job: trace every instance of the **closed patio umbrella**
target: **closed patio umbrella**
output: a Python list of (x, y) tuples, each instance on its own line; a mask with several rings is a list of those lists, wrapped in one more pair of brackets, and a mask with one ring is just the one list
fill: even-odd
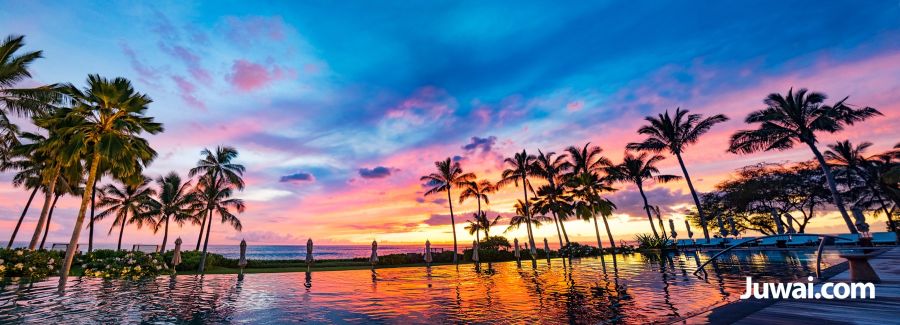
[(241, 270), (247, 265), (246, 254), (247, 245), (246, 241), (242, 239), (240, 243), (240, 252), (238, 265), (241, 269)]
[(181, 246), (183, 242), (181, 238), (177, 238), (175, 242), (175, 246), (172, 259), (171, 261), (173, 270), (174, 270), (176, 266), (182, 263), (181, 250)]
[(313, 241), (309, 238), (306, 244), (306, 258), (305, 258), (307, 265), (308, 266), (313, 263), (314, 259), (313, 258)]
[(677, 237), (677, 233), (675, 229), (674, 221), (673, 219), (669, 219), (669, 225), (671, 233), (670, 232), (671, 237), (675, 238)]
[(378, 262), (377, 247), (377, 242), (373, 240), (372, 245), (372, 251), (370, 259), (370, 262), (372, 265), (373, 270), (375, 266)]
[(517, 238), (514, 238), (514, 255), (517, 261), (517, 263), (520, 267), (521, 259), (519, 243)]
[(477, 263), (479, 262), (479, 257), (478, 252), (479, 246), (478, 248), (478, 243), (477, 241), (473, 241), (473, 247), (472, 260)]
[(689, 221), (686, 219), (685, 218), (685, 223), (686, 229), (689, 239), (692, 239), (693, 235), (693, 233), (691, 230)]
[(545, 237), (544, 239), (545, 253), (548, 264), (550, 263), (550, 250), (547, 238)]
[(429, 240), (426, 240), (425, 247), (425, 254), (424, 258), (426, 263), (426, 265), (430, 266), (432, 262), (432, 260), (431, 245)]

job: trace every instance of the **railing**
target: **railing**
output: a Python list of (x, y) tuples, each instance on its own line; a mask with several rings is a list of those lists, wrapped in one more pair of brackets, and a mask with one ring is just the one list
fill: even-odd
[(770, 235), (742, 241), (724, 249), (711, 257), (708, 261), (699, 266), (697, 270), (692, 273), (695, 275), (702, 271), (705, 273), (704, 267), (723, 254), (737, 247), (769, 238), (780, 237), (786, 237), (790, 240), (792, 236), (814, 237), (818, 237), (820, 238), (817, 250), (816, 265), (816, 277), (820, 279), (821, 273), (821, 258), (826, 238), (831, 238), (840, 239), (852, 242), (854, 241), (848, 238), (837, 236), (821, 234), (783, 234), (781, 235)]

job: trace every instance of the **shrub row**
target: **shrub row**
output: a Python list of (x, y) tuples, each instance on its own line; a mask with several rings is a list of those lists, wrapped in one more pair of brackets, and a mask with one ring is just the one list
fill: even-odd
[(34, 280), (42, 279), (52, 274), (57, 274), (60, 268), (61, 256), (60, 252), (43, 250), (30, 250), (19, 248), (15, 249), (0, 249), (0, 278), (7, 277), (13, 278), (16, 277), (28, 278)]

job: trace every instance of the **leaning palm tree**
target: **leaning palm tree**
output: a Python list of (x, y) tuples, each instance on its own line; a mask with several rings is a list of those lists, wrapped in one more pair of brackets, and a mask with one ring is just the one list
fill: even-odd
[[(551, 214), (553, 220), (555, 224), (558, 237), (560, 243), (560, 247), (564, 247), (569, 241), (562, 222), (568, 218), (568, 202), (570, 198), (567, 196), (563, 187), (555, 184), (544, 184), (538, 188), (535, 199), (533, 197), (533, 212), (543, 214)], [(565, 236), (565, 245), (563, 240)]]
[(139, 182), (128, 184), (123, 184), (119, 188), (114, 184), (107, 184), (101, 191), (101, 197), (97, 208), (104, 209), (96, 217), (97, 221), (103, 220), (110, 216), (114, 216), (114, 220), (108, 234), (111, 234), (117, 227), (119, 231), (117, 245), (117, 250), (121, 250), (123, 235), (126, 224), (137, 224), (139, 228), (148, 223), (153, 226), (152, 219), (147, 218), (147, 212), (150, 207), (152, 196), (156, 194), (155, 190), (149, 187), (150, 180), (146, 178)]
[(35, 159), (34, 155), (26, 155), (20, 159), (15, 159), (0, 165), (0, 171), (4, 171), (12, 169), (19, 170), (13, 177), (13, 185), (16, 187), (23, 187), (27, 189), (31, 189), (31, 193), (14, 228), (7, 246), (7, 250), (11, 248), (16, 238), (20, 228), (35, 196), (42, 187), (41, 171), (44, 169), (44, 161), (40, 159)]
[(427, 182), (426, 185), (432, 187), (423, 194), (427, 196), (443, 192), (447, 192), (447, 197), (449, 206), (454, 245), (453, 252), (454, 250), (453, 262), (458, 264), (457, 251), (457, 243), (455, 227), (455, 218), (452, 205), (452, 196), (451, 191), (454, 186), (458, 186), (462, 187), (466, 182), (470, 182), (475, 179), (475, 175), (471, 173), (464, 173), (458, 162), (453, 162), (449, 157), (442, 161), (436, 161), (435, 165), (437, 172), (421, 177), (419, 181)]
[(567, 185), (575, 199), (573, 205), (574, 214), (583, 220), (588, 221), (593, 220), (596, 236), (598, 243), (598, 248), (603, 248), (596, 216), (600, 214), (604, 223), (610, 244), (611, 248), (615, 250), (615, 243), (607, 219), (616, 207), (612, 202), (600, 196), (599, 192), (615, 190), (609, 184), (607, 179), (602, 178), (591, 172), (582, 172), (569, 178)]
[[(523, 207), (522, 215), (527, 219), (531, 218), (529, 207), (528, 191), (534, 191), (528, 178), (535, 173), (535, 164), (536, 156), (527, 154), (525, 150), (520, 153), (516, 153), (513, 157), (504, 159), (505, 168), (501, 173), (502, 179), (497, 183), (498, 187), (514, 184), (517, 188), (521, 181), (524, 198), (522, 202)], [(534, 266), (534, 259), (536, 255), (535, 243), (531, 226), (531, 222), (526, 222), (526, 227)]]
[(824, 156), (826, 160), (833, 165), (843, 167), (847, 174), (847, 178), (850, 179), (855, 176), (863, 180), (867, 189), (871, 191), (871, 195), (878, 203), (883, 211), (887, 216), (889, 220), (890, 230), (893, 231), (894, 227), (894, 222), (890, 211), (885, 201), (877, 187), (878, 180), (869, 172), (873, 166), (878, 164), (880, 159), (876, 156), (872, 157), (865, 157), (864, 152), (873, 144), (869, 142), (864, 142), (854, 146), (848, 139), (827, 145), (829, 149), (825, 151)]
[(767, 107), (749, 114), (744, 122), (751, 124), (759, 124), (758, 129), (752, 130), (741, 130), (732, 135), (729, 151), (733, 153), (751, 153), (759, 151), (784, 150), (792, 148), (796, 142), (804, 143), (811, 149), (826, 177), (827, 182), (832, 195), (833, 203), (838, 209), (851, 233), (859, 233), (845, 208), (830, 167), (816, 145), (817, 141), (816, 132), (834, 133), (843, 130), (845, 125), (851, 125), (882, 113), (871, 107), (855, 109), (846, 104), (846, 97), (831, 106), (822, 104), (826, 98), (826, 94), (815, 92), (808, 93), (807, 89), (801, 89), (795, 93), (791, 88), (786, 96), (776, 93), (770, 94), (764, 101)]
[(212, 218), (215, 214), (219, 215), (223, 224), (227, 223), (231, 225), (235, 230), (240, 231), (242, 228), (241, 222), (232, 211), (239, 213), (243, 213), (245, 209), (244, 201), (232, 197), (235, 187), (232, 180), (227, 179), (227, 177), (221, 177), (214, 181), (214, 176), (212, 174), (201, 177), (195, 190), (196, 196), (195, 204), (193, 209), (199, 211), (203, 210), (210, 211), (210, 219), (207, 225), (204, 240), (203, 249), (199, 266), (198, 272), (202, 274), (205, 270), (205, 265), (208, 249), (208, 245), (211, 228), (213, 224)]
[[(36, 115), (47, 111), (58, 98), (57, 85), (50, 85), (31, 88), (20, 88), (16, 87), (22, 82), (32, 77), (28, 67), (38, 59), (42, 57), (42, 51), (33, 51), (22, 53), (18, 53), (25, 45), (23, 36), (14, 36), (10, 35), (0, 42), (0, 139), (13, 140), (16, 133), (16, 126), (8, 118), (10, 114), (21, 117)], [(3, 141), (4, 147), (8, 149), (9, 141)]]
[(477, 201), (477, 211), (474, 216), (483, 216), (483, 214), (481, 203), (483, 200), (486, 204), (490, 204), (489, 198), (488, 194), (496, 192), (497, 188), (488, 180), (474, 181), (475, 180), (462, 183), (463, 190), (460, 194), (459, 201), (460, 205), (466, 200), (470, 198), (475, 198)]
[[(643, 188), (645, 181), (650, 180), (660, 183), (664, 183), (680, 179), (680, 177), (673, 175), (659, 175), (659, 171), (655, 164), (665, 159), (660, 155), (653, 155), (651, 156), (646, 153), (642, 153), (637, 156), (635, 156), (630, 153), (626, 153), (622, 163), (611, 167), (607, 168), (608, 173), (611, 181), (622, 182), (630, 182), (636, 185), (643, 200), (645, 210), (653, 232), (654, 236), (660, 237), (656, 229), (651, 212), (651, 207), (649, 204)], [(662, 234), (665, 235), (664, 229)]]
[(479, 219), (480, 213), (473, 213), (473, 220), (466, 220), (467, 224), (464, 228), (464, 230), (468, 231), (469, 235), (474, 235), (476, 238), (476, 242), (480, 241), (479, 237), (479, 233), (483, 230), (482, 228), (482, 224)]
[[(192, 177), (199, 175), (208, 175), (212, 179), (212, 184), (216, 184), (219, 179), (225, 179), (227, 184), (230, 184), (239, 190), (243, 190), (244, 184), (242, 177), (245, 170), (245, 166), (233, 162), (239, 155), (238, 151), (234, 148), (229, 146), (217, 147), (214, 152), (204, 148), (201, 152), (203, 159), (199, 160), (196, 166), (189, 171), (189, 176)], [(195, 251), (199, 250), (203, 237), (207, 219), (211, 221), (213, 211), (206, 210), (208, 217), (202, 218), (200, 231)]]
[(711, 129), (714, 125), (729, 120), (725, 115), (719, 114), (705, 118), (700, 114), (689, 114), (689, 111), (676, 108), (674, 116), (670, 116), (668, 110), (664, 114), (660, 114), (656, 117), (648, 116), (644, 119), (650, 123), (638, 129), (638, 133), (649, 136), (642, 142), (627, 144), (627, 149), (647, 151), (658, 153), (666, 149), (677, 158), (687, 184), (699, 213), (705, 239), (709, 241), (709, 235), (706, 217), (701, 207), (700, 199), (694, 187), (683, 160), (682, 155), (687, 146), (696, 143), (702, 135)]
[(163, 177), (160, 177), (155, 180), (159, 189), (156, 196), (150, 199), (149, 204), (148, 216), (155, 219), (154, 234), (162, 227), (164, 233), (159, 252), (165, 252), (169, 230), (169, 225), (171, 218), (180, 224), (192, 219), (195, 214), (192, 208), (195, 198), (195, 193), (191, 192), (192, 185), (190, 181), (183, 182), (181, 178), (177, 173), (173, 171)]
[[(569, 242), (565, 228), (564, 221), (568, 218), (568, 214), (562, 212), (562, 204), (566, 204), (563, 199), (564, 194), (564, 190), (562, 186), (565, 182), (566, 172), (573, 167), (567, 160), (568, 155), (564, 154), (558, 156), (553, 152), (544, 153), (539, 149), (534, 166), (534, 176), (544, 180), (549, 183), (540, 187), (537, 194), (539, 199), (535, 204), (541, 204), (540, 210), (544, 213), (550, 212), (557, 229), (558, 235), (560, 242), (560, 247), (563, 247), (562, 237), (565, 237), (565, 243)], [(561, 229), (564, 236), (560, 236), (560, 229)]]
[(76, 182), (80, 181), (81, 175), (79, 172), (74, 174), (70, 173), (66, 175), (62, 175), (58, 180), (58, 183), (55, 189), (54, 197), (48, 213), (47, 218), (40, 243), (37, 248), (43, 250), (49, 230), (55, 208), (60, 197), (67, 195), (77, 196), (81, 194), (82, 188)]
[(156, 157), (156, 153), (149, 145), (146, 139), (139, 137), (143, 133), (155, 134), (163, 131), (163, 126), (144, 114), (152, 100), (146, 95), (136, 92), (129, 81), (123, 78), (108, 79), (95, 75), (90, 75), (87, 81), (89, 86), (83, 90), (71, 84), (64, 86), (64, 92), (70, 100), (72, 111), (64, 118), (73, 124), (60, 131), (72, 137), (65, 149), (71, 159), (79, 159), (89, 153), (85, 158), (88, 167), (86, 184), (60, 276), (59, 290), (63, 290), (72, 264), (80, 234), (96, 180), (99, 165), (103, 159), (121, 166), (133, 175), (140, 174), (140, 170)]

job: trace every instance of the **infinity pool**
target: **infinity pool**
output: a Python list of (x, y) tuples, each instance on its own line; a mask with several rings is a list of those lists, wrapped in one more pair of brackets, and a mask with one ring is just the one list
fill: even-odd
[[(785, 281), (805, 277), (815, 272), (815, 257), (812, 251), (769, 251), (765, 252), (735, 252), (708, 266), (707, 278), (693, 276), (693, 271), (711, 256), (706, 253), (633, 254), (568, 260), (539, 260), (537, 268), (532, 270), (530, 260), (518, 268), (515, 262), (494, 263), (490, 271), (484, 263), (478, 272), (472, 265), (399, 268), (305, 273), (249, 274), (239, 281), (236, 275), (180, 276), (138, 281), (113, 281), (90, 278), (73, 279), (62, 296), (56, 289), (57, 279), (53, 278), (34, 284), (5, 286), (0, 293), (0, 323), (239, 323), (266, 324), (302, 322), (349, 323), (531, 323), (647, 323), (690, 315), (735, 299), (744, 291), (746, 275), (756, 279)], [(839, 261), (835, 253), (825, 253), (823, 268)]]

